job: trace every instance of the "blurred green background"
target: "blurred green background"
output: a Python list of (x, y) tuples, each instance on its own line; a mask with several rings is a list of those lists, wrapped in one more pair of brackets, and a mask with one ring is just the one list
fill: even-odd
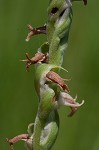
[[(25, 53), (28, 52), (31, 56), (36, 53), (37, 49), (46, 39), (45, 35), (36, 36), (31, 39), (30, 42), (26, 43), (25, 39), (28, 33), (27, 24), (30, 23), (35, 27), (42, 25), (46, 22), (47, 16), (46, 9), (48, 4), (48, 0), (29, 0), (0, 0), (0, 121), (0, 150), (10, 150), (8, 143), (4, 141), (6, 137), (11, 138), (19, 134), (23, 133), (27, 133), (27, 127), (29, 123), (34, 122), (36, 114), (38, 103), (36, 93), (34, 87), (34, 78), (35, 68), (32, 66), (28, 74), (25, 69), (25, 64), (24, 64), (18, 60), (25, 59)], [(69, 86), (71, 91), (71, 95), (75, 96), (77, 93), (79, 103), (83, 98), (85, 101), (85, 103), (72, 118), (68, 118), (67, 115), (69, 111), (69, 108), (62, 108), (59, 110), (60, 120), (60, 129), (58, 137), (56, 142), (52, 150), (99, 150), (99, 0), (90, 0), (85, 8), (82, 2), (74, 2), (73, 7), (74, 16), (69, 38), (69, 45), (64, 57), (64, 61), (63, 66), (70, 72), (63, 74), (64, 72), (61, 73), (64, 78), (68, 77), (73, 79), (69, 82)], [(15, 150), (25, 150), (23, 142), (18, 142), (20, 143), (15, 144)]]

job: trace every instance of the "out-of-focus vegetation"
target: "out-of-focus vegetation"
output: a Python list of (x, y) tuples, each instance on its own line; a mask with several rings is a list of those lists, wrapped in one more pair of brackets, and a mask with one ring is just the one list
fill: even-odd
[[(36, 53), (38, 47), (46, 40), (46, 36), (39, 36), (33, 37), (28, 43), (24, 42), (28, 32), (27, 28), (27, 24), (30, 23), (35, 27), (39, 26), (44, 24), (47, 18), (47, 14), (46, 9), (48, 4), (48, 0), (44, 1), (34, 0), (29, 1), (27, 0), (0, 0), (0, 150), (6, 150), (10, 149), (8, 143), (4, 142), (6, 137), (12, 138), (16, 135), (23, 133), (27, 133), (27, 128), (28, 124), (34, 121), (37, 109), (38, 103), (36, 93), (34, 87), (34, 77), (35, 69), (32, 65), (28, 74), (25, 70), (25, 64), (24, 64), (18, 60), (25, 59), (25, 53), (28, 52), (31, 56)], [(90, 0), (85, 8), (82, 2), (74, 2), (73, 9), (74, 15), (70, 33), (68, 50), (66, 52), (64, 57), (64, 61), (63, 66), (70, 72), (66, 73), (62, 72), (61, 75), (65, 78), (72, 78), (72, 80), (68, 83), (71, 90), (71, 95), (75, 96), (77, 93), (79, 102), (83, 99), (85, 100), (85, 103), (71, 119), (66, 116), (70, 109), (62, 108), (59, 110), (60, 118), (60, 131), (56, 142), (52, 150), (98, 150), (99, 148), (99, 95), (99, 0)], [(24, 142), (20, 142), (15, 145), (15, 149), (25, 150), (23, 143)]]

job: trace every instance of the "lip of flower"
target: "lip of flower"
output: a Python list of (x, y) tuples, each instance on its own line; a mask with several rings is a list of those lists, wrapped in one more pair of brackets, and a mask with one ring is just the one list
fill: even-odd
[(73, 107), (79, 107), (84, 104), (84, 100), (81, 100), (83, 101), (79, 104), (80, 103), (76, 102), (77, 96), (75, 99), (71, 97), (68, 93), (62, 92), (60, 92), (59, 100), (58, 101), (59, 105), (63, 105)]
[(81, 103), (76, 102), (77, 96), (74, 98), (72, 98), (69, 94), (64, 92), (60, 92), (59, 98), (57, 102), (58, 104), (58, 106), (69, 106), (71, 109), (71, 111), (69, 115), (68, 114), (69, 118), (71, 116), (77, 111), (78, 107), (82, 106), (84, 104), (84, 100), (83, 99)]

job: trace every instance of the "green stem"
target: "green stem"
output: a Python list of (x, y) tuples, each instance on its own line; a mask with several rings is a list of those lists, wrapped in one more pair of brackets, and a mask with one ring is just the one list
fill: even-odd
[(40, 120), (38, 116), (37, 116), (35, 121), (34, 130), (33, 143), (33, 149), (36, 150), (40, 150), (40, 141), (41, 133), (45, 125), (45, 120), (44, 122), (41, 118)]

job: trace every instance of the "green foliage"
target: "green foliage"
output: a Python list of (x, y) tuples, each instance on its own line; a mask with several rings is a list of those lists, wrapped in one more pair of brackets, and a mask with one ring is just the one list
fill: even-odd
[[(0, 79), (0, 99), (1, 105), (0, 113), (1, 117), (0, 130), (0, 137), (1, 141), (0, 148), (3, 149), (8, 149), (8, 144), (4, 142), (6, 137), (11, 137), (21, 133), (25, 133), (28, 125), (35, 117), (37, 109), (37, 100), (35, 91), (33, 87), (33, 75), (35, 71), (34, 68), (30, 70), (29, 74), (25, 72), (25, 68), (23, 64), (18, 60), (23, 59), (23, 54), (28, 50), (32, 55), (45, 39), (45, 38), (36, 37), (29, 42), (30, 43), (25, 43), (25, 39), (27, 34), (26, 25), (30, 22), (35, 26), (42, 25), (46, 19), (45, 12), (48, 2), (44, 2), (39, 1), (39, 6), (37, 1), (23, 1), (1, 0), (0, 5), (0, 15), (1, 21), (0, 34), (1, 32), (0, 41), (0, 48), (1, 52), (0, 57), (0, 64), (1, 68)], [(99, 31), (98, 26), (99, 26), (98, 7), (99, 3), (98, 0), (94, 1), (88, 1), (88, 6), (84, 7), (81, 3), (75, 3), (73, 8), (74, 14), (72, 28), (69, 40), (69, 45), (67, 53), (65, 54), (66, 58), (64, 62), (64, 67), (69, 70), (68, 76), (73, 79), (69, 82), (71, 91), (73, 91), (73, 96), (77, 92), (80, 99), (85, 99), (85, 104), (79, 111), (71, 120), (66, 117), (66, 110), (61, 108), (60, 113), (61, 123), (59, 136), (53, 149), (57, 149), (58, 150), (62, 149), (77, 150), (97, 150), (99, 146), (99, 139), (98, 128), (99, 124), (98, 113), (98, 106), (99, 104), (98, 99), (99, 73), (98, 69), (99, 63), (98, 59), (99, 53), (98, 49), (99, 49), (98, 41), (99, 37), (98, 32)], [(24, 150), (23, 144), (19, 143), (15, 145), (15, 149), (20, 149)], [(66, 74), (63, 74), (64, 78)]]

